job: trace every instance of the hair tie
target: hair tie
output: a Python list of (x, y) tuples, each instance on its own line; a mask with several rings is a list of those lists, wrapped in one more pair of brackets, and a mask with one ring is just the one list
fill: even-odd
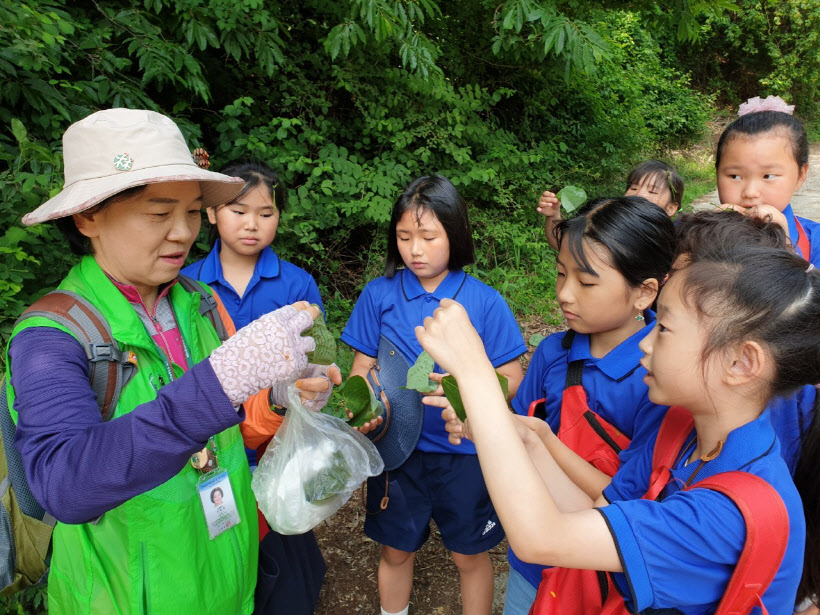
[(796, 106), (788, 105), (783, 99), (778, 96), (769, 96), (764, 99), (757, 97), (751, 98), (739, 106), (738, 116), (743, 116), (747, 114), (765, 111), (774, 111), (781, 112), (792, 115)]
[(811, 262), (805, 271), (807, 274), (815, 270), (815, 267)]

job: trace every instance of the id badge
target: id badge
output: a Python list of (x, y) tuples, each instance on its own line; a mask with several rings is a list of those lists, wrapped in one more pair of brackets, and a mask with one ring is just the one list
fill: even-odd
[(203, 479), (197, 486), (211, 540), (226, 530), (240, 523), (240, 518), (230, 483), (229, 477), (227, 472), (222, 471)]

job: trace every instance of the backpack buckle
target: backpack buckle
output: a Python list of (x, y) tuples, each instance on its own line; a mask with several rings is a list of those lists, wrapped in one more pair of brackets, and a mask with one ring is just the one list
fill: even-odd
[(88, 361), (93, 362), (108, 361), (115, 360), (115, 354), (113, 345), (109, 343), (89, 343), (87, 347)]

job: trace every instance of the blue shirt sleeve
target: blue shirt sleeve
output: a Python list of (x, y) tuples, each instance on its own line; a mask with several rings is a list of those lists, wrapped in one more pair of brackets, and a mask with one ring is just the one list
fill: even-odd
[(484, 319), (486, 326), (482, 336), (485, 348), (491, 363), (496, 368), (514, 360), (526, 352), (526, 346), (518, 324), (511, 310), (506, 302), (498, 292), (494, 290), (487, 304)]
[(655, 442), (655, 437), (643, 442), (630, 445), (627, 450), (631, 453), (625, 457), (620, 457), (621, 465), (608, 486), (604, 489), (603, 494), (608, 502), (643, 498), (650, 484), (651, 473)]
[(720, 600), (743, 548), (746, 532), (744, 520), (739, 510), (728, 497), (707, 488), (673, 493), (661, 503), (647, 500), (618, 501), (599, 509), (612, 533), (625, 573), (613, 575), (633, 613), (651, 607), (660, 609), (695, 605), (713, 605)]
[(372, 357), (378, 356), (380, 324), (380, 308), (373, 287), (374, 281), (366, 285), (354, 307), (350, 317), (340, 339), (355, 350)]
[(564, 334), (558, 333), (549, 336), (540, 343), (533, 354), (522, 382), (510, 405), (517, 414), (526, 415), (531, 403), (542, 398), (546, 398), (546, 419), (551, 427), (557, 427), (560, 413), (566, 369), (560, 370), (560, 382), (554, 383), (555, 391), (547, 391), (548, 374), (553, 368), (557, 360), (566, 363), (566, 352), (561, 345)]
[(202, 449), (209, 437), (239, 423), (244, 413), (238, 414), (226, 396), (208, 360), (193, 366), (180, 378), (163, 387), (154, 400), (138, 406), (132, 412), (104, 423), (89, 381), (88, 361), (80, 344), (68, 333), (49, 327), (33, 327), (16, 334), (10, 346), (11, 382), (16, 394), (14, 409), (19, 413), (15, 444), (21, 454), (27, 479), (36, 499), (53, 516), (64, 523), (84, 523), (165, 482), (177, 474), (192, 454)]
[(306, 287), (304, 292), (307, 301), (312, 304), (318, 304), (324, 315), (325, 311), (319, 289), (313, 277), (308, 274)]

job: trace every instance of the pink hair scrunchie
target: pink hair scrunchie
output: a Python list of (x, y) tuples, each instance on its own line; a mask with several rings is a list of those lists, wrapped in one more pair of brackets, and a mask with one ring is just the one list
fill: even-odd
[(788, 105), (783, 99), (778, 96), (769, 96), (764, 99), (757, 97), (751, 98), (739, 106), (738, 116), (743, 116), (747, 114), (765, 111), (774, 111), (781, 112), (792, 115), (796, 106)]

